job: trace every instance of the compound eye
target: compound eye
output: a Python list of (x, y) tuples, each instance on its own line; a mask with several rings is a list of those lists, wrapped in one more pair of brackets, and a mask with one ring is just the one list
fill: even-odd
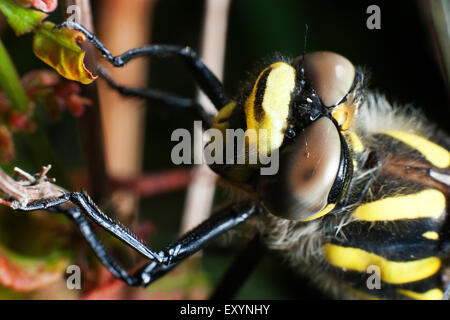
[(335, 126), (330, 119), (324, 117), (313, 123), (298, 139), (298, 147), (292, 165), (290, 183), (298, 202), (303, 204), (304, 209), (300, 216), (301, 219), (308, 218), (323, 209), (327, 204), (328, 196), (338, 173), (341, 155), (341, 143), (339, 134)]
[(305, 55), (304, 67), (307, 81), (310, 81), (312, 87), (315, 89), (325, 106), (333, 106), (338, 104), (349, 92), (352, 86), (355, 76), (355, 69), (352, 63), (344, 57), (338, 54), (331, 52), (322, 51), (320, 52), (314, 52)]
[(275, 215), (291, 220), (304, 220), (310, 218), (326, 207), (328, 203), (328, 197), (338, 174), (341, 158), (341, 141), (337, 128), (329, 118), (322, 117), (307, 127), (303, 133), (298, 136), (296, 142), (287, 153), (283, 155), (280, 165), (280, 179), (268, 184), (268, 188), (264, 189), (266, 207)]

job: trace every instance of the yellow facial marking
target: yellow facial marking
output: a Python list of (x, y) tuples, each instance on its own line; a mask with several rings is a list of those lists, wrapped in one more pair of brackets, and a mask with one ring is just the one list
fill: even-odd
[(345, 131), (346, 130), (353, 124), (353, 121), (356, 110), (356, 106), (352, 105), (350, 105), (346, 102), (344, 102), (333, 108), (332, 115), (333, 117), (339, 125), (341, 130)]
[(429, 218), (438, 218), (444, 213), (446, 205), (445, 197), (443, 193), (434, 189), (427, 189), (414, 194), (400, 196), (390, 197), (360, 205), (353, 214), (353, 217), (366, 221), (388, 221), (406, 219)]
[(432, 240), (438, 240), (439, 238), (439, 234), (437, 232), (433, 231), (428, 231), (424, 233), (421, 235), (425, 238)]
[(246, 101), (244, 106), (247, 124), (247, 129), (253, 129), (258, 130), (262, 129), (267, 130), (265, 137), (260, 135), (257, 130), (256, 141), (250, 139), (249, 143), (258, 146), (258, 152), (269, 155), (271, 151), (280, 147), (284, 138), (284, 132), (288, 123), (289, 108), (292, 92), (295, 86), (295, 79), (296, 73), (293, 67), (283, 62), (279, 62), (273, 64), (261, 72), (249, 97)]
[(364, 146), (362, 142), (358, 136), (352, 131), (348, 131), (347, 130), (346, 135), (349, 139), (349, 141), (353, 151), (357, 153), (362, 153), (364, 150)]
[(431, 257), (412, 261), (402, 262), (388, 260), (380, 256), (363, 250), (358, 248), (344, 247), (333, 244), (327, 243), (322, 246), (323, 255), (330, 264), (345, 270), (351, 270), (365, 273), (368, 267), (372, 265), (377, 265), (380, 269), (380, 276), (382, 281), (393, 284), (398, 284), (407, 283), (424, 279), (434, 274), (440, 269), (441, 263), (440, 259), (436, 257)]
[(236, 102), (232, 101), (221, 109), (220, 109), (219, 113), (215, 116), (212, 126), (212, 128), (218, 129), (222, 131), (223, 133), (224, 138), (225, 136), (225, 130), (230, 127), (229, 126), (228, 118), (230, 117), (236, 106)]
[(413, 134), (401, 131), (386, 131), (384, 133), (393, 137), (398, 140), (399, 140), (415, 149), (421, 153), (428, 161), (434, 165), (439, 168), (447, 168), (450, 164), (450, 152), (438, 145), (420, 136)]
[(413, 299), (422, 300), (441, 300), (443, 296), (443, 292), (439, 289), (435, 288), (437, 289), (431, 289), (423, 293), (420, 293), (408, 290), (402, 289), (397, 289), (397, 292)]
[(301, 221), (311, 221), (319, 218), (327, 214), (335, 208), (336, 204), (329, 203), (324, 209), (323, 209), (316, 214), (311, 217), (304, 220)]

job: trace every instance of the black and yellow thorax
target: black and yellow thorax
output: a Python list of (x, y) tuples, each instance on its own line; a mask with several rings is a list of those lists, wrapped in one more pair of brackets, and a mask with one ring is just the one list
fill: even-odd
[[(446, 267), (443, 259), (448, 258), (450, 245), (448, 201), (450, 197), (450, 152), (438, 143), (444, 143), (436, 135), (432, 141), (415, 128), (400, 127), (407, 117), (395, 115), (392, 109), (384, 107), (388, 103), (377, 103), (363, 106), (358, 135), (354, 131), (349, 139), (356, 164), (353, 180), (348, 194), (349, 200), (347, 207), (342, 208), (341, 215), (330, 216), (324, 224), (331, 223), (340, 227), (325, 232), (322, 250), (327, 270), (360, 293), (362, 297), (408, 299), (441, 299), (443, 294), (443, 273)], [(367, 284), (368, 270), (372, 267), (378, 268), (380, 284), (379, 288), (374, 288)], [(375, 129), (374, 124), (377, 120), (379, 128)], [(391, 117), (397, 118), (395, 122), (389, 121)], [(429, 135), (433, 132), (430, 127)]]
[[(419, 130), (407, 126), (406, 116), (396, 114), (385, 100), (364, 91), (364, 74), (343, 57), (326, 52), (309, 54), (289, 62), (279, 60), (266, 67), (239, 97), (222, 108), (211, 126), (224, 137), (224, 148), (215, 152), (225, 153), (226, 145), (236, 138), (226, 130), (240, 130), (245, 133), (244, 143), (233, 148), (228, 162), (210, 165), (212, 169), (229, 181), (249, 185), (261, 203), (280, 225), (285, 224), (289, 226), (286, 232), (273, 231), (269, 238), (281, 243), (280, 238), (298, 228), (303, 236), (288, 236), (299, 241), (313, 237), (318, 239), (320, 255), (317, 262), (321, 270), (340, 285), (352, 288), (360, 297), (436, 299), (442, 297), (442, 282), (443, 258), (450, 250), (450, 226), (447, 202), (450, 197), (450, 152), (436, 140), (432, 141), (422, 133), (432, 129)], [(259, 157), (274, 155), (278, 154), (279, 168), (274, 175), (262, 175), (260, 169), (264, 166)], [(381, 289), (372, 290), (367, 285), (367, 269), (374, 265), (380, 272)], [(313, 220), (316, 226), (308, 234), (302, 226)], [(257, 162), (250, 162), (252, 156), (256, 156)]]

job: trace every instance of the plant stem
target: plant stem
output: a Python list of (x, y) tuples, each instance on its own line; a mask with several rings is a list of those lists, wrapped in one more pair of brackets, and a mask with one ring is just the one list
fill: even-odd
[[(84, 152), (86, 164), (89, 175), (89, 190), (93, 198), (100, 201), (108, 196), (109, 192), (109, 179), (106, 173), (104, 155), (104, 148), (102, 138), (102, 127), (99, 106), (98, 90), (97, 83), (95, 82), (82, 88), (82, 95), (90, 99), (95, 107), (87, 108), (84, 115), (79, 120), (79, 124), (82, 146)], [(66, 0), (62, 2), (63, 14), (68, 15), (67, 8), (72, 5), (79, 6), (81, 13), (78, 22), (94, 34), (94, 29), (93, 18), (90, 1), (88, 0)], [(97, 63), (97, 52), (93, 46), (87, 44), (82, 49), (86, 51), (85, 62), (89, 69), (95, 70)]]
[[(222, 78), (224, 61), (228, 16), (230, 0), (207, 0), (206, 5), (202, 39), (203, 43), (201, 51), (201, 59), (216, 75), (220, 79)], [(194, 169), (195, 171), (192, 182), (188, 189), (187, 194), (180, 233), (183, 234), (208, 218), (210, 214), (214, 196), (215, 189), (216, 175), (210, 170), (206, 164), (202, 164)], [(200, 92), (198, 98), (200, 105), (204, 106), (210, 113), (215, 115), (217, 111), (204, 93)], [(203, 154), (201, 141), (196, 141), (194, 148)]]
[(0, 85), (1, 89), (5, 92), (8, 98), (11, 103), (12, 108), (19, 111), (27, 111), (29, 104), (28, 98), (22, 85), (17, 71), (5, 47), (0, 38)]
[[(142, 174), (142, 162), (143, 146), (145, 138), (145, 128), (146, 114), (145, 101), (124, 97), (107, 86), (102, 80), (99, 84), (101, 114), (104, 132), (105, 153), (107, 173), (112, 179), (136, 179)], [(99, 14), (98, 23), (99, 37), (112, 52), (120, 53), (132, 48), (146, 45), (150, 42), (153, 8), (157, 1), (151, 0), (143, 0), (133, 1), (133, 5), (126, 1), (120, 0), (104, 0), (99, 2)], [(144, 59), (137, 59), (120, 68), (114, 68), (108, 65), (105, 66), (112, 76), (123, 85), (135, 87), (147, 87), (147, 81), (148, 61)], [(132, 219), (136, 220), (139, 207), (139, 197), (134, 193), (128, 190), (115, 190), (112, 196), (119, 217), (123, 220)]]

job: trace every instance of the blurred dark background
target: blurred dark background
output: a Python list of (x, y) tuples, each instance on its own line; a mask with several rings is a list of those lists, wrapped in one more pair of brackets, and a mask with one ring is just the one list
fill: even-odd
[[(234, 0), (230, 6), (224, 79), (225, 87), (231, 95), (237, 91), (240, 83), (261, 61), (277, 52), (292, 57), (300, 55), (304, 50), (305, 24), (309, 26), (307, 51), (328, 50), (337, 52), (345, 56), (356, 65), (366, 66), (370, 73), (369, 87), (386, 95), (391, 102), (402, 104), (412, 104), (423, 111), (425, 115), (449, 133), (449, 94), (433, 49), (428, 27), (421, 14), (422, 8), (414, 1), (310, 1), (288, 0), (279, 1), (259, 0)], [(17, 159), (13, 164), (34, 172), (43, 163), (53, 163), (57, 171), (53, 173), (64, 183), (62, 171), (83, 168), (83, 162), (76, 120), (66, 114), (59, 123), (47, 123), (44, 116), (40, 120), (45, 126), (45, 132), (50, 138), (49, 152), (42, 152), (42, 147), (36, 149), (33, 145), (39, 145), (40, 133), (17, 138)], [(196, 50), (200, 48), (200, 35), (204, 6), (204, 1), (159, 0), (155, 8), (152, 33), (152, 43), (188, 45)], [(172, 131), (181, 127), (191, 129), (194, 118), (189, 111), (154, 104), (148, 109), (145, 139), (144, 172), (156, 172), (174, 167), (170, 159), (170, 152), (174, 144), (170, 139)], [(258, 299), (286, 299), (319, 297), (308, 285), (307, 280), (293, 275), (276, 256), (268, 255), (240, 292), (237, 298)], [(176, 192), (141, 200), (141, 219), (150, 219), (158, 229), (151, 241), (153, 247), (159, 248), (176, 238), (184, 202), (185, 192)], [(149, 86), (191, 97), (195, 96), (195, 85), (181, 62), (171, 60), (151, 60), (150, 65), (150, 75)], [(46, 66), (31, 54), (31, 35), (16, 38), (8, 28), (1, 37), (12, 55), (21, 75), (30, 70)], [(212, 282), (217, 282), (232, 258), (232, 252), (210, 250), (203, 256), (203, 264)], [(367, 30), (367, 6), (377, 4), (381, 9), (381, 30)], [(222, 202), (225, 193), (218, 190), (216, 202)], [(61, 17), (57, 13), (50, 15), (50, 20), (58, 22)]]

